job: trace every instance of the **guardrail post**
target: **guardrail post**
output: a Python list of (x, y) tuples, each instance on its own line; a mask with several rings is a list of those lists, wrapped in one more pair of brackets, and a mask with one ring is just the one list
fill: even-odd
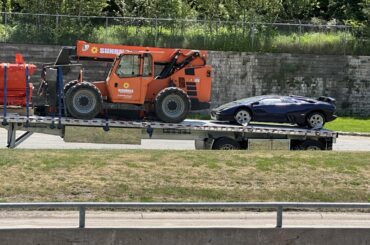
[(282, 206), (278, 206), (277, 209), (277, 217), (276, 224), (276, 228), (282, 228), (282, 221), (283, 217), (282, 216), (283, 212), (283, 208)]
[(79, 210), (79, 228), (85, 228), (85, 211), (86, 211), (84, 206), (81, 206)]

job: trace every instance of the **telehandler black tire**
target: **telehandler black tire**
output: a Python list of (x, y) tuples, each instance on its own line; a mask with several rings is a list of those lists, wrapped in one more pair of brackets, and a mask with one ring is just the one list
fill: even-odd
[(82, 82), (76, 84), (68, 90), (65, 96), (66, 100), (66, 106), (69, 114), (73, 117), (79, 119), (86, 119), (86, 120), (95, 118), (101, 111), (103, 103), (101, 94), (97, 87), (91, 83), (87, 82)]
[(187, 94), (182, 90), (178, 88), (174, 87), (169, 87), (159, 92), (155, 99), (155, 106), (156, 116), (162, 121), (168, 123), (177, 123), (181, 122), (185, 119), (189, 112), (191, 108), (191, 103), (189, 98)]
[(71, 81), (70, 81), (64, 85), (64, 94), (66, 94), (70, 88), (71, 88), (78, 83), (78, 80), (73, 80)]

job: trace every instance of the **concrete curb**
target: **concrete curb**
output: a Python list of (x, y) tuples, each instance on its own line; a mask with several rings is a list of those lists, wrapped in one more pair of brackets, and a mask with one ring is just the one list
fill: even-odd
[(366, 133), (352, 132), (343, 132), (339, 131), (337, 132), (339, 136), (353, 136), (366, 137), (370, 137), (370, 133)]

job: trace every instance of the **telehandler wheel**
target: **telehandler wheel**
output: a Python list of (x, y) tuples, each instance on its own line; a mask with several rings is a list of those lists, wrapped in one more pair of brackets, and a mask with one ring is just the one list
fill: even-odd
[(64, 94), (66, 94), (70, 88), (71, 88), (78, 83), (78, 80), (72, 80), (65, 84), (64, 88), (63, 92), (64, 90)]
[(82, 82), (78, 83), (69, 89), (66, 94), (66, 103), (67, 109), (71, 116), (75, 118), (82, 119), (90, 119), (94, 118), (98, 115), (102, 108), (102, 96), (99, 90), (92, 84), (88, 82)]
[(164, 122), (171, 123), (177, 123), (181, 122), (185, 119), (188, 114), (190, 110), (191, 104), (190, 100), (187, 94), (182, 90), (178, 88), (174, 87), (171, 87), (161, 90), (156, 97), (155, 102), (155, 109), (157, 117)]

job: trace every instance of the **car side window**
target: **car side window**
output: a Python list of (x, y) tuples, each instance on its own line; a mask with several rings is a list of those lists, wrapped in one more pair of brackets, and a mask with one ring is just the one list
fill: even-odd
[(138, 55), (123, 55), (121, 58), (120, 62), (116, 71), (116, 74), (120, 77), (135, 77), (139, 75), (140, 63), (140, 56)]
[(298, 102), (294, 99), (292, 98), (285, 98), (281, 100), (283, 101), (281, 102), (288, 104), (294, 104)]
[(269, 99), (264, 99), (260, 101), (259, 105), (270, 105), (281, 104), (282, 102), (282, 100), (278, 98), (267, 98)]

